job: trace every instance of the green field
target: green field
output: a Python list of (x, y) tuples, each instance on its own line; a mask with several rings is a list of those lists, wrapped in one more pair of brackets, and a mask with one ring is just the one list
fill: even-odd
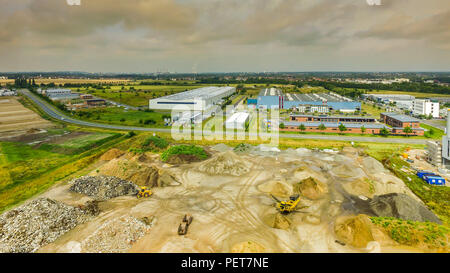
[(63, 136), (57, 139), (67, 139), (60, 143), (49, 143), (33, 146), (25, 143), (17, 142), (0, 142), (0, 212), (11, 206), (20, 202), (47, 188), (53, 183), (75, 172), (91, 163), (95, 156), (106, 147), (119, 140), (121, 135), (116, 133), (96, 133), (86, 134), (86, 133), (79, 136), (71, 137)]
[(367, 103), (362, 103), (361, 111), (366, 113), (376, 118), (380, 118), (380, 113), (382, 113), (386, 111), (382, 108), (380, 109), (377, 107)]
[(171, 114), (170, 111), (150, 111), (126, 110), (122, 108), (116, 107), (110, 107), (108, 108), (84, 109), (76, 112), (74, 117), (79, 118), (85, 120), (109, 124), (116, 124), (120, 125), (133, 126), (155, 128), (160, 128), (164, 127), (164, 117), (168, 118)]
[(415, 96), (417, 98), (423, 98), (442, 97), (450, 97), (450, 94), (445, 94), (427, 93), (417, 92), (401, 91), (381, 90), (372, 90), (367, 93), (369, 94), (398, 94)]

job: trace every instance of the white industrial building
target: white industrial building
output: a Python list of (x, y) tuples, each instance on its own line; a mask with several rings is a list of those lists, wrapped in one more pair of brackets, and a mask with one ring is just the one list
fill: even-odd
[(222, 103), (222, 99), (231, 95), (236, 91), (236, 87), (205, 87), (171, 95), (150, 100), (149, 103), (149, 108), (157, 110), (172, 110), (180, 106), (186, 107), (189, 109), (198, 111), (207, 112), (212, 108)]
[(439, 102), (434, 102), (428, 99), (417, 99), (413, 101), (412, 110), (414, 115), (423, 115), (427, 116), (431, 115), (434, 118), (439, 118)]
[(443, 136), (442, 143), (442, 155), (443, 165), (450, 169), (450, 109), (448, 109), (447, 119), (447, 123), (446, 134), (447, 135)]
[(78, 93), (71, 93), (73, 92), (69, 89), (63, 89), (59, 88), (57, 89), (49, 89), (42, 91), (40, 91), (46, 95), (44, 96), (46, 96), (52, 100), (67, 100), (76, 99), (80, 97), (80, 94)]
[(245, 130), (246, 126), (249, 121), (249, 113), (243, 112), (236, 112), (238, 113), (234, 113), (231, 117), (227, 119), (225, 125), (227, 129), (234, 129)]

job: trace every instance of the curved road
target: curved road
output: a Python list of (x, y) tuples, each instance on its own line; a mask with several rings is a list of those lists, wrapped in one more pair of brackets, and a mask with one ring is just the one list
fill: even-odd
[[(136, 131), (160, 132), (167, 133), (171, 133), (171, 129), (157, 128), (151, 128), (115, 125), (92, 122), (85, 121), (72, 118), (64, 114), (60, 111), (28, 90), (24, 89), (18, 91), (19, 93), (29, 98), (40, 108), (47, 114), (52, 117), (61, 121), (78, 125), (115, 130)], [(304, 139), (323, 140), (342, 141), (365, 142), (389, 143), (412, 144), (426, 144), (427, 140), (423, 139), (395, 138), (367, 137), (324, 135), (308, 135), (280, 134), (279, 138)], [(268, 138), (272, 135), (268, 133), (261, 133), (260, 136)], [(202, 131), (206, 135), (210, 135), (211, 131)], [(247, 133), (247, 135), (255, 136), (258, 134), (252, 133)], [(194, 131), (194, 133), (202, 133), (199, 131)]]

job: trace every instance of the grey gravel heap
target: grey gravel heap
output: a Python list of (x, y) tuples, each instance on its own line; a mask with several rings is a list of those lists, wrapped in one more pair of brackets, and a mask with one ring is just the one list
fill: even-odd
[(35, 252), (41, 247), (56, 240), (57, 238), (78, 225), (90, 219), (90, 216), (85, 214), (81, 209), (67, 205), (63, 203), (46, 198), (40, 198), (0, 215), (0, 253), (24, 253)]
[(115, 197), (132, 194), (137, 194), (139, 187), (133, 183), (113, 176), (85, 176), (75, 179), (70, 182), (72, 185), (69, 190), (75, 192), (87, 195), (94, 198), (94, 199), (104, 201)]

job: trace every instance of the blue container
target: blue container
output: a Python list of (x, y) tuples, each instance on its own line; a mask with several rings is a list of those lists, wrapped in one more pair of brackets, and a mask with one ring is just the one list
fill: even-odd
[(417, 172), (417, 175), (418, 177), (423, 179), (423, 178), (425, 175), (436, 176), (434, 173), (426, 172)]
[(433, 175), (427, 175), (429, 176), (424, 176), (424, 178), (423, 178), (428, 184), (433, 185), (445, 185), (445, 179), (439, 176)]

